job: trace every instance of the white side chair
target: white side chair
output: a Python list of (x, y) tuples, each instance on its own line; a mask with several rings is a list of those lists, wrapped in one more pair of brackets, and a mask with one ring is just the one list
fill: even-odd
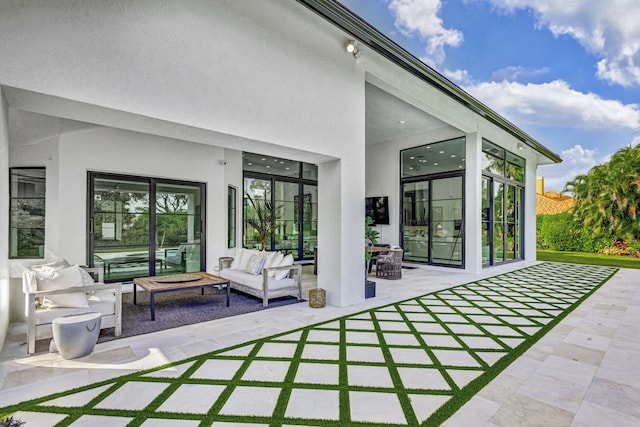
[[(27, 269), (22, 276), (27, 322), (27, 351), (30, 355), (35, 352), (36, 341), (53, 337), (52, 326), (53, 320), (61, 316), (91, 312), (101, 312), (101, 329), (114, 328), (114, 336), (120, 336), (122, 328), (121, 324), (122, 314), (122, 283), (116, 283), (104, 284), (104, 268), (93, 268), (79, 267), (93, 276), (93, 284), (84, 272), (79, 286), (77, 282), (64, 285), (64, 275), (60, 275), (55, 279), (50, 280), (39, 277), (33, 269)], [(78, 267), (68, 265), (64, 268)]]

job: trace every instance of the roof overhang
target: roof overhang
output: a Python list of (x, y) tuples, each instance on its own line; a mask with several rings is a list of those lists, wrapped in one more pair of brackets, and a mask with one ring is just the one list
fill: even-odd
[(562, 162), (561, 158), (542, 144), (459, 87), (382, 33), (363, 19), (335, 0), (296, 0), (345, 32), (358, 41), (413, 75), (430, 84), (469, 109), (510, 134), (532, 149), (556, 163)]

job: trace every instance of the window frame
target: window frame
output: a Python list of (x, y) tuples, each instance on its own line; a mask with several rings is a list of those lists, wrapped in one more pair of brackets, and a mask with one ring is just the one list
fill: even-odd
[[(46, 185), (47, 175), (45, 166), (24, 166), (20, 167), (9, 167), (9, 204), (8, 208), (9, 214), (8, 222), (9, 226), (8, 244), (9, 254), (9, 259), (45, 259), (44, 249), (46, 246)], [(40, 227), (20, 227), (14, 226), (12, 205), (14, 200), (43, 200), (43, 216), (42, 218), (44, 226)], [(21, 197), (13, 194), (13, 181), (14, 171), (24, 171), (26, 170), (39, 170), (44, 171), (44, 195), (42, 196)], [(42, 242), (43, 249), (41, 255), (35, 256), (22, 256), (17, 254), (18, 249), (16, 247), (16, 255), (13, 255), (14, 249), (12, 242), (12, 231), (14, 228), (29, 229), (35, 229), (42, 230), (43, 239)]]
[(227, 227), (227, 248), (231, 249), (236, 248), (237, 244), (237, 187), (229, 185), (227, 193), (227, 200), (228, 204), (227, 211), (228, 222)]

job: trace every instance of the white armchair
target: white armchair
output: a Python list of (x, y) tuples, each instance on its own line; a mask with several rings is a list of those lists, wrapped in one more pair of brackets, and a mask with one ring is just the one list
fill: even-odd
[(121, 336), (122, 284), (118, 283), (104, 284), (104, 268), (90, 268), (66, 265), (62, 265), (49, 270), (46, 275), (35, 269), (27, 269), (22, 276), (27, 322), (27, 350), (29, 354), (35, 353), (36, 340), (52, 338), (52, 322), (55, 318), (66, 315), (90, 312), (98, 312), (102, 314), (101, 325), (102, 329), (114, 327), (114, 336)]

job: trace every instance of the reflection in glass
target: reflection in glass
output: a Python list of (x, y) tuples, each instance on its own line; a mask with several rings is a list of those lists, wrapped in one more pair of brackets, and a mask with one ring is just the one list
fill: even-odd
[[(261, 249), (261, 245), (260, 236), (257, 230), (247, 222), (247, 218), (257, 218), (257, 215), (249, 199), (249, 197), (258, 203), (267, 201), (271, 201), (271, 180), (252, 178), (245, 178), (244, 183), (244, 194), (243, 199), (244, 203), (243, 238), (243, 247), (253, 249)], [(266, 243), (266, 250), (271, 250), (271, 243), (269, 238)]]
[(298, 249), (298, 236), (300, 231), (299, 222), (299, 195), (298, 193), (299, 185), (295, 183), (275, 181), (275, 206), (282, 206), (282, 214), (281, 218), (277, 220), (274, 238), (275, 238), (275, 249), (286, 254), (292, 253), (297, 259)]
[(460, 171), (465, 169), (465, 138), (455, 139), (411, 148), (401, 151), (401, 177), (404, 178), (446, 172)]
[(491, 242), (490, 238), (491, 232), (491, 214), (490, 209), (491, 203), (490, 182), (488, 178), (483, 178), (482, 181), (482, 233), (482, 264), (487, 265), (491, 263), (491, 247), (490, 249)]
[(462, 265), (462, 208), (463, 204), (462, 193), (463, 182), (462, 177), (452, 177), (432, 180), (432, 233), (432, 262), (437, 264)]
[(111, 179), (95, 179), (93, 200), (94, 204), (93, 221), (93, 249), (94, 265), (98, 267), (104, 267), (106, 280), (144, 276), (149, 275), (149, 184), (140, 182)]
[(44, 258), (45, 212), (46, 168), (11, 168), (10, 173), (10, 200), (9, 233), (10, 245), (9, 254), (11, 258)]
[(314, 249), (317, 245), (318, 205), (318, 188), (314, 185), (304, 185), (303, 216), (303, 229), (304, 258), (314, 257)]
[(160, 265), (163, 274), (170, 274), (201, 271), (201, 263), (200, 236), (201, 200), (199, 187), (185, 185), (161, 184), (156, 187), (156, 252), (165, 265)]
[(408, 183), (403, 184), (403, 239), (404, 259), (409, 261), (428, 262), (429, 258), (429, 231), (428, 227), (429, 221), (429, 181), (422, 181), (418, 182)]

